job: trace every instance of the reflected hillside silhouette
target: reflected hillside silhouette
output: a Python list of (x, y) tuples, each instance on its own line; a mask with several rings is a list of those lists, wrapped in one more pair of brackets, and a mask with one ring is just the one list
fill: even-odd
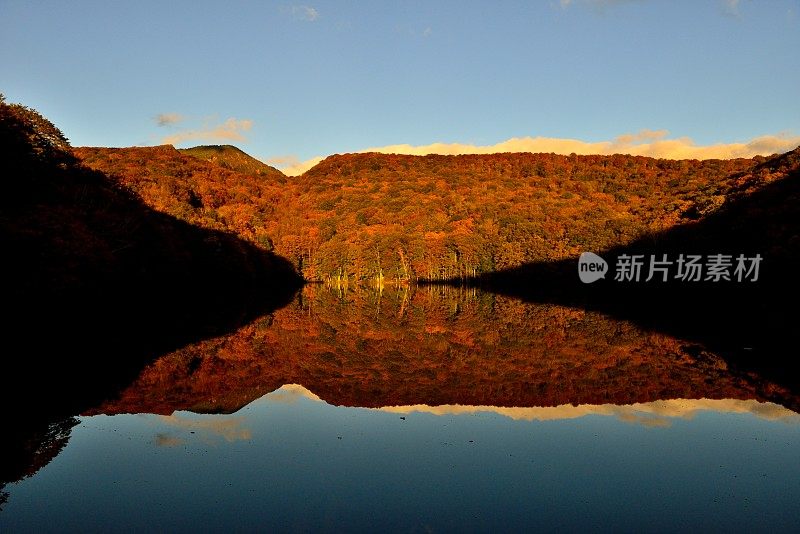
[(285, 384), (301, 384), (330, 404), (347, 406), (454, 405), (526, 407), (574, 404), (630, 404), (672, 399), (742, 399), (769, 400), (797, 410), (800, 404), (790, 391), (752, 375), (736, 374), (721, 358), (690, 343), (666, 335), (645, 331), (632, 323), (612, 319), (602, 314), (554, 305), (538, 305), (475, 290), (434, 287), (376, 292), (346, 292), (318, 285), (306, 286), (293, 304), (261, 318), (231, 334), (193, 344), (162, 357), (144, 369), (139, 377), (119, 398), (92, 409), (87, 414), (148, 413), (170, 414), (177, 410), (211, 413), (231, 413)]
[[(230, 333), (192, 343), (160, 357), (142, 369), (137, 378), (115, 397), (84, 410), (83, 415), (143, 413), (170, 415), (177, 411), (213, 414), (236, 412), (266, 394), (316, 398), (333, 405), (373, 408), (400, 414), (422, 412), (446, 414), (492, 412), (517, 419), (542, 420), (600, 414), (646, 424), (661, 425), (664, 417), (689, 417), (697, 410), (710, 409), (761, 414), (788, 413), (768, 401), (798, 412), (800, 400), (792, 391), (752, 373), (739, 373), (717, 355), (703, 350), (697, 345), (595, 312), (549, 304), (536, 304), (471, 288), (421, 287), (380, 291), (352, 291), (317, 284), (305, 286), (291, 303)], [(11, 481), (30, 475), (57, 455), (66, 442), (75, 419), (68, 417), (33, 429), (18, 444), (17, 454), (6, 458), (2, 480)]]
[[(744, 368), (765, 372), (785, 383), (798, 387), (796, 354), (798, 343), (797, 322), (800, 318), (797, 309), (800, 250), (800, 148), (762, 163), (763, 175), (778, 178), (755, 189), (744, 189), (731, 195), (719, 210), (698, 220), (643, 237), (628, 245), (595, 252), (610, 263), (607, 277), (591, 284), (580, 283), (578, 276), (578, 258), (529, 264), (516, 268), (490, 273), (465, 281), (470, 285), (478, 285), (489, 291), (519, 298), (531, 303), (551, 303), (600, 312), (633, 322), (642, 327), (699, 343)], [(731, 254), (735, 268), (737, 255), (762, 256), (758, 281), (684, 282), (677, 280), (646, 282), (649, 256), (660, 258), (665, 254), (673, 262), (681, 255)], [(645, 256), (640, 282), (615, 282), (616, 260), (622, 254)], [(443, 284), (460, 285), (462, 280)]]

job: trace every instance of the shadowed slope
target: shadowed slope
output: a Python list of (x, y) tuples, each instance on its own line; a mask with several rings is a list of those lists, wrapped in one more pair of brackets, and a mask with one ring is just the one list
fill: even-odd
[(4, 256), (0, 286), (11, 319), (2, 325), (4, 342), (15, 349), (6, 351), (2, 363), (2, 385), (15, 384), (17, 405), (25, 411), (41, 405), (68, 415), (109, 394), (133, 377), (141, 365), (161, 353), (209, 335), (218, 334), (285, 303), (301, 282), (285, 260), (227, 233), (198, 228), (147, 207), (137, 196), (101, 174), (78, 165), (63, 134), (36, 112), (18, 105), (0, 104), (0, 163), (4, 180), (4, 193), (0, 202), (0, 227)]
[[(786, 383), (798, 384), (798, 365), (797, 302), (800, 286), (797, 270), (800, 260), (800, 148), (762, 163), (755, 171), (769, 177), (769, 182), (737, 189), (720, 209), (698, 221), (646, 236), (628, 245), (596, 251), (609, 262), (610, 271), (606, 278), (589, 285), (579, 282), (577, 258), (529, 264), (488, 274), (467, 280), (493, 291), (518, 297), (530, 302), (557, 303), (606, 313), (635, 322), (648, 328), (700, 342), (747, 367), (761, 368)], [(659, 275), (647, 283), (650, 255), (660, 260), (665, 253), (673, 262), (681, 255), (731, 255), (735, 268), (737, 255), (762, 256), (758, 281), (708, 281), (692, 282), (676, 280), (674, 264), (669, 282), (661, 282)], [(616, 260), (623, 254), (645, 256), (640, 282), (615, 282)]]

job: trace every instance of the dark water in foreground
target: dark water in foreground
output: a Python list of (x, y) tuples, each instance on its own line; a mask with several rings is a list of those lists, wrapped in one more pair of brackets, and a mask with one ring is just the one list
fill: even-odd
[(525, 528), (622, 531), (713, 530), (717, 531), (796, 530), (800, 524), (800, 419), (794, 394), (742, 370), (730, 369), (724, 360), (693, 345), (598, 315), (554, 306), (536, 306), (476, 292), (428, 290), (341, 295), (323, 288), (307, 288), (297, 302), (228, 336), (199, 343), (164, 356), (142, 371), (139, 379), (117, 397), (77, 417), (56, 423), (41, 441), (23, 478), (8, 482), (0, 519), (2, 531), (215, 530), (481, 531)]

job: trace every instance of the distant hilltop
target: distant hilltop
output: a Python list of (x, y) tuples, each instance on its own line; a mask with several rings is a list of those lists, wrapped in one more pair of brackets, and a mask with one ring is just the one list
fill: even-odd
[(228, 169), (243, 173), (274, 178), (285, 177), (283, 173), (277, 169), (268, 165), (257, 159), (252, 157), (236, 147), (231, 145), (205, 145), (184, 149), (179, 149), (179, 151), (193, 157), (215, 163), (220, 166)]

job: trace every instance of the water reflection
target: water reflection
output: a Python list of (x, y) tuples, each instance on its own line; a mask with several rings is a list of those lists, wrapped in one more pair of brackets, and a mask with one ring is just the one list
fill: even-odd
[[(647, 426), (669, 426), (670, 418), (692, 419), (702, 412), (711, 412), (733, 414), (748, 414), (762, 419), (796, 424), (800, 422), (800, 414), (774, 403), (754, 400), (728, 399), (671, 399), (659, 401), (622, 405), (607, 404), (601, 405), (574, 405), (570, 404), (551, 407), (513, 407), (491, 406), (449, 405), (430, 406), (423, 404), (403, 406), (386, 406), (372, 409), (390, 413), (400, 414), (423, 413), (441, 416), (462, 415), (472, 415), (484, 413), (500, 415), (514, 420), (529, 421), (547, 421), (573, 419), (594, 415), (615, 417), (621, 421), (643, 424)], [(287, 384), (267, 395), (272, 403), (295, 403), (302, 399), (324, 402), (320, 397), (299, 384)]]
[(800, 522), (800, 468), (794, 458), (800, 443), (799, 404), (794, 393), (755, 375), (730, 368), (722, 358), (697, 346), (594, 313), (551, 305), (534, 305), (469, 289), (427, 288), (361, 294), (311, 285), (292, 304), (227, 335), (187, 346), (158, 359), (116, 398), (36, 434), (26, 467), (4, 471), (6, 502), (1, 502), (0, 529), (125, 530), (144, 528), (221, 530), (232, 524), (242, 529), (343, 530), (482, 530), (527, 527), (579, 529), (639, 530), (787, 528)]
[(424, 404), (520, 407), (551, 407), (563, 405), (626, 405), (672, 399), (749, 399), (774, 402), (794, 409), (800, 405), (791, 391), (748, 373), (736, 372), (720, 357), (698, 346), (595, 313), (553, 305), (535, 305), (470, 289), (428, 288), (381, 292), (343, 292), (321, 286), (306, 287), (294, 303), (229, 335), (194, 344), (159, 359), (116, 399), (86, 413), (170, 413), (180, 409), (201, 413), (230, 413), (285, 384), (301, 384), (333, 405), (371, 407)]
[[(177, 414), (162, 416), (156, 421), (158, 425), (193, 434), (198, 434), (210, 443), (221, 438), (228, 442), (240, 440), (246, 441), (251, 439), (251, 433), (246, 427), (244, 418), (219, 418), (203, 419), (191, 418)], [(156, 444), (160, 446), (174, 446), (182, 444), (181, 438), (175, 438), (171, 433), (157, 434), (158, 440)]]
[[(103, 415), (81, 417), (64, 452), (35, 476), (10, 486), (11, 496), (0, 518), (0, 530), (41, 532), (57, 525), (60, 531), (160, 529), (221, 531), (235, 525), (238, 530), (363, 531), (421, 531), (543, 529), (637, 531), (792, 529), (799, 522), (800, 466), (796, 461), (800, 432), (797, 416), (779, 406), (748, 401), (682, 401), (617, 407), (622, 411), (587, 410), (578, 417), (523, 420), (511, 418), (501, 409), (464, 407), (459, 413), (414, 407), (368, 409), (331, 406), (300, 385), (286, 385), (231, 414)], [(669, 426), (646, 424), (654, 413)]]

